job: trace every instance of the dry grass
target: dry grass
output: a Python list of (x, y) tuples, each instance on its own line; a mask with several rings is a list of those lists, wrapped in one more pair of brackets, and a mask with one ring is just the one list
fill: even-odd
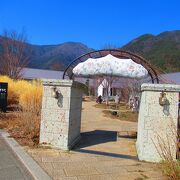
[(2, 76), (0, 76), (0, 82), (8, 82), (8, 106), (14, 106), (14, 105), (18, 107), (15, 111), (11, 111), (5, 114), (3, 113), (0, 114), (0, 128), (6, 128), (12, 136), (16, 138), (21, 144), (30, 146), (39, 144), (38, 143), (39, 136), (40, 120), (40, 115), (42, 100), (42, 86), (40, 81), (34, 81), (30, 82), (23, 80), (19, 80), (15, 81), (10, 79), (10, 78)]
[(138, 113), (129, 111), (125, 112), (121, 112), (119, 115), (119, 119), (125, 121), (138, 122)]
[(95, 104), (94, 107), (102, 109), (111, 109), (116, 110), (117, 108), (117, 111), (120, 107), (121, 110), (125, 110), (126, 108), (126, 104), (123, 102), (122, 102), (116, 106), (117, 105), (113, 102), (109, 102), (109, 104), (104, 103), (100, 104)]
[(32, 108), (30, 107), (34, 106), (33, 109), (33, 110), (37, 109), (36, 110), (38, 113), (41, 108), (42, 92), (42, 85), (40, 81), (33, 81), (29, 82), (24, 80), (13, 80), (5, 76), (0, 76), (0, 82), (8, 82), (8, 105), (14, 105), (14, 104), (18, 105), (26, 111), (27, 110), (31, 110)]
[(10, 134), (13, 137), (22, 145), (26, 145), (31, 147), (34, 146), (38, 145), (39, 139), (39, 134), (40, 120), (40, 116), (36, 116), (35, 114), (20, 112), (9, 112), (5, 114), (3, 113), (2, 115), (0, 112), (0, 129), (6, 129)]
[[(40, 114), (42, 101), (42, 86), (40, 82), (38, 81), (34, 81), (31, 83), (25, 85), (27, 85), (25, 91), (26, 92), (21, 93), (19, 96), (19, 105), (22, 107), (23, 111), (29, 112), (37, 114)], [(22, 83), (23, 86), (23, 84), (22, 82), (18, 82), (17, 85), (18, 85)]]
[(180, 159), (175, 160), (174, 157), (174, 149), (175, 149), (177, 154), (179, 154), (179, 145), (180, 135), (180, 131), (178, 128), (177, 130), (177, 125), (174, 124), (173, 119), (172, 121), (168, 128), (170, 131), (165, 137), (161, 136), (158, 132), (156, 133), (157, 139), (157, 143), (156, 143), (152, 140), (155, 146), (158, 153), (162, 160), (161, 165), (163, 173), (169, 177), (169, 179), (174, 180), (179, 180), (180, 178)]
[(127, 109), (126, 104), (127, 103), (121, 102), (117, 107), (115, 103), (109, 103), (109, 105), (107, 105), (104, 103), (100, 104), (96, 104), (95, 107), (98, 108), (104, 109), (103, 112), (105, 117), (109, 117), (111, 119), (118, 119), (123, 121), (127, 121), (136, 122), (138, 121), (138, 113), (134, 112), (130, 111), (132, 110)]
[(179, 180), (180, 178), (180, 162), (179, 160), (175, 161), (170, 161), (164, 160), (163, 162), (162, 160), (161, 166), (163, 173), (169, 177), (169, 179), (174, 180)]
[(108, 117), (112, 119), (118, 119), (124, 121), (137, 122), (138, 120), (138, 113), (134, 113), (130, 111), (122, 112), (121, 113), (116, 115), (115, 111), (107, 110), (103, 110), (104, 116), (107, 117)]

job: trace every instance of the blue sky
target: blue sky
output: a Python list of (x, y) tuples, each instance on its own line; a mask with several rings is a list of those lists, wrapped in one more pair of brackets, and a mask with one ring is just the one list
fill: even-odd
[(57, 44), (69, 41), (81, 42), (93, 48), (100, 49), (109, 44), (119, 47), (140, 35), (147, 33), (158, 34), (163, 31), (176, 30), (180, 29), (180, 0), (0, 0), (0, 33), (5, 29), (11, 29), (21, 31), (24, 27), (26, 30), (29, 42), (35, 44)]

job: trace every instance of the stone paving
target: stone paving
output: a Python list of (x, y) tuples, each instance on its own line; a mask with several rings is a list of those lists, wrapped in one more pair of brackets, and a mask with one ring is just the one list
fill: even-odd
[(133, 131), (137, 129), (137, 123), (131, 122), (125, 122), (114, 119), (109, 119), (103, 116), (102, 109), (98, 109), (93, 106), (94, 102), (83, 102), (82, 121), (82, 137), (80, 143), (71, 151), (65, 151), (41, 148), (31, 149), (26, 149), (29, 153), (52, 178), (56, 180), (107, 180), (136, 180), (151, 179), (162, 180), (167, 178), (163, 176), (157, 164), (141, 162), (137, 159), (136, 155), (135, 144), (135, 139), (125, 138), (117, 138), (117, 132), (126, 130)]

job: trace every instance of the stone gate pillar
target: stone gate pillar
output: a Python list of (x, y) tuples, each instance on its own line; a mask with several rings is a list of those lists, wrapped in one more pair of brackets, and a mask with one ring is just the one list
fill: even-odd
[(168, 147), (173, 159), (176, 159), (176, 145), (177, 139), (176, 134), (177, 136), (178, 116), (178, 104), (180, 88), (180, 85), (164, 84), (143, 84), (141, 87), (142, 94), (138, 122), (138, 134), (136, 146), (139, 159), (141, 160), (153, 162), (159, 162), (164, 158), (160, 154), (162, 155), (162, 151)]
[(82, 95), (84, 86), (80, 83), (70, 80), (43, 80), (43, 92), (42, 109), (41, 116), (40, 139), (40, 144), (49, 146), (55, 148), (64, 149), (62, 150), (67, 150), (71, 149), (73, 145), (75, 145), (80, 138), (81, 115), (82, 103)]

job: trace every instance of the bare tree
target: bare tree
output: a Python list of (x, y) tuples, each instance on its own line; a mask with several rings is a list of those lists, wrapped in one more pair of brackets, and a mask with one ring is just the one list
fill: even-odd
[(16, 31), (4, 31), (3, 35), (0, 38), (0, 44), (1, 48), (0, 55), (0, 74), (9, 76), (10, 77), (14, 79), (16, 79), (21, 78), (22, 74), (22, 69), (26, 66), (27, 66), (31, 53), (31, 49), (29, 45), (27, 43), (26, 35), (24, 31), (23, 30), (20, 34)]
[(130, 89), (130, 93), (133, 97), (138, 96), (140, 96), (140, 91), (142, 82), (141, 81), (134, 78), (135, 79), (131, 78), (133, 79), (127, 79), (127, 84)]

